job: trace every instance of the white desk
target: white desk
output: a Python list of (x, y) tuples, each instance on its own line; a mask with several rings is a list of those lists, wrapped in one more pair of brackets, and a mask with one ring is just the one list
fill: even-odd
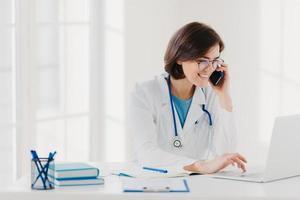
[[(159, 200), (164, 199), (170, 199), (174, 200), (179, 199), (185, 199), (183, 200), (193, 199), (202, 200), (200, 199), (211, 200), (225, 200), (244, 199), (242, 200), (253, 199), (282, 199), (286, 200), (293, 199), (300, 199), (300, 177), (293, 178), (275, 182), (261, 184), (259, 183), (254, 183), (217, 179), (201, 176), (195, 176), (187, 177), (188, 182), (191, 192), (189, 193), (123, 193), (122, 190), (120, 178), (116, 176), (107, 176), (105, 179), (105, 185), (97, 186), (72, 187), (58, 188), (47, 191), (37, 191), (31, 190), (29, 177), (25, 177), (21, 179), (14, 184), (1, 189), (0, 190), (0, 199), (3, 200), (41, 200), (80, 200), (85, 199), (92, 200), (97, 199), (110, 200), (139, 199), (146, 200), (155, 199)], [(123, 164), (119, 163), (110, 163), (102, 164), (98, 163), (97, 165), (103, 173), (106, 173), (112, 169), (120, 169), (132, 166), (130, 163)]]

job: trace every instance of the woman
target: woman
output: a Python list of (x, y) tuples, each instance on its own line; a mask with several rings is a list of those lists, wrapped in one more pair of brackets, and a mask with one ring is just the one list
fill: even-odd
[[(236, 145), (236, 131), (232, 112), (233, 108), (231, 98), (229, 92), (229, 75), (228, 66), (220, 57), (220, 53), (224, 50), (224, 45), (219, 35), (210, 27), (202, 23), (194, 22), (184, 26), (176, 32), (169, 42), (165, 55), (165, 69), (166, 73), (152, 80), (136, 85), (134, 92), (132, 93), (130, 107), (130, 126), (134, 134), (135, 144), (135, 152), (138, 160), (141, 164), (151, 166), (166, 166), (173, 165), (178, 166), (190, 171), (204, 173), (213, 173), (225, 168), (229, 165), (235, 165), (243, 171), (246, 171), (245, 167), (246, 159), (238, 153), (234, 153)], [(223, 77), (218, 84), (214, 85), (209, 78), (214, 71), (222, 71)]]

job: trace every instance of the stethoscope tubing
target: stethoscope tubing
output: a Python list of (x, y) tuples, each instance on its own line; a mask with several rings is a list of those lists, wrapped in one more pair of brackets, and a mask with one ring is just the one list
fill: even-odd
[[(173, 145), (174, 147), (178, 147), (177, 148), (182, 146), (182, 144), (179, 138), (178, 137), (177, 125), (176, 124), (175, 113), (174, 109), (172, 96), (171, 91), (171, 85), (170, 76), (169, 74), (168, 78), (165, 78), (167, 82), (169, 95), (171, 108), (173, 121), (174, 129), (175, 141), (174, 139)], [(211, 114), (209, 112), (205, 107), (205, 104), (203, 104), (202, 107), (203, 112), (207, 114), (208, 117), (208, 121), (211, 128), (213, 125)], [(202, 88), (202, 92), (204, 92), (203, 90)], [(211, 142), (210, 140), (209, 142)]]

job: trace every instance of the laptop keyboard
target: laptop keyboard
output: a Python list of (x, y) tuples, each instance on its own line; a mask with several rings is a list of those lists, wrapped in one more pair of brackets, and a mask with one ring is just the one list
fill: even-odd
[(232, 172), (222, 172), (217, 174), (222, 176), (237, 177), (243, 177), (248, 178), (246, 177), (253, 178), (258, 178), (262, 177), (263, 173), (254, 173), (248, 172), (242, 173), (238, 172), (234, 172), (230, 171)]

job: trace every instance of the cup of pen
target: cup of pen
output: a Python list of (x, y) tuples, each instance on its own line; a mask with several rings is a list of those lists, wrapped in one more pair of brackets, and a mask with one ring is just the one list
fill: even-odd
[(54, 189), (54, 185), (53, 182), (49, 181), (51, 180), (50, 177), (54, 177), (54, 171), (52, 170), (48, 170), (49, 168), (49, 166), (54, 166), (54, 158), (52, 157), (45, 158), (33, 157), (31, 160), (31, 187), (32, 189), (41, 190), (47, 190)]

